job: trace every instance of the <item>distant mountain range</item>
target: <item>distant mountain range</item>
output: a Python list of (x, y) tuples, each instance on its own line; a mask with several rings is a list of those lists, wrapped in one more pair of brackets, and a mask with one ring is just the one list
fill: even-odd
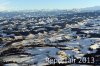
[(37, 10), (24, 10), (12, 11), (8, 11), (10, 10), (6, 11), (8, 10), (2, 12), (58, 12), (56, 11), (65, 12), (84, 12), (95, 11), (99, 10), (100, 12), (100, 6), (93, 6), (95, 7), (91, 7), (76, 9), (78, 8), (70, 9), (71, 10), (67, 9), (63, 10), (57, 9), (51, 10), (47, 9)]
[(95, 7), (90, 7), (79, 9), (82, 11), (96, 11), (100, 10), (100, 6), (93, 6)]
[(94, 7), (90, 7), (78, 9), (76, 9), (66, 10), (68, 9), (62, 10), (57, 9), (51, 10), (44, 9), (40, 10), (26, 10), (12, 11), (6, 11), (0, 12), (0, 16), (5, 16), (9, 15), (9, 17), (11, 17), (15, 15), (19, 15), (23, 16), (27, 15), (25, 16), (29, 15), (36, 16), (53, 16), (63, 14), (71, 14), (75, 13), (88, 12), (94, 12), (94, 11), (98, 12), (96, 11), (100, 12), (100, 6), (96, 6)]

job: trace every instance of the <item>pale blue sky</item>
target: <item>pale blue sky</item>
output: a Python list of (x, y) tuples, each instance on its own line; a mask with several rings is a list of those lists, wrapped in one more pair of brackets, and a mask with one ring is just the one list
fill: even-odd
[(0, 10), (25, 10), (23, 9), (27, 10), (25, 9), (30, 10), (39, 9), (37, 10), (44, 9), (65, 9), (80, 8), (91, 7), (96, 6), (100, 6), (100, 0), (0, 0)]

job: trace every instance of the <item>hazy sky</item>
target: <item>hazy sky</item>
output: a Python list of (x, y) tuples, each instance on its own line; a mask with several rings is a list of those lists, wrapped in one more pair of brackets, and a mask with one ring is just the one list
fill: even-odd
[(27, 10), (25, 9), (29, 10), (40, 9), (38, 10), (43, 9), (67, 9), (78, 8), (82, 8), (96, 6), (100, 6), (100, 0), (0, 0), (0, 11), (7, 10), (25, 10), (23, 9)]

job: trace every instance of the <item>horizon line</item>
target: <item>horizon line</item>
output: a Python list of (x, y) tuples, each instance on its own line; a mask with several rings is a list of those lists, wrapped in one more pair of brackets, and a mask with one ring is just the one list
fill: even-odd
[[(33, 12), (38, 11), (50, 11), (63, 10), (68, 10), (66, 11), (74, 10), (83, 10), (87, 8), (93, 8), (91, 7), (84, 7), (82, 8), (76, 8), (66, 9), (68, 8), (64, 9), (48, 9), (50, 8), (46, 9), (23, 9), (15, 10), (17, 9), (13, 10), (15, 9), (11, 10), (10, 9), (8, 10), (1, 10), (0, 12), (14, 12), (25, 11), (23, 12), (32, 11), (32, 12), (35, 11)], [(92, 6), (95, 7), (100, 7), (100, 6)], [(99, 8), (98, 10), (100, 10)]]

